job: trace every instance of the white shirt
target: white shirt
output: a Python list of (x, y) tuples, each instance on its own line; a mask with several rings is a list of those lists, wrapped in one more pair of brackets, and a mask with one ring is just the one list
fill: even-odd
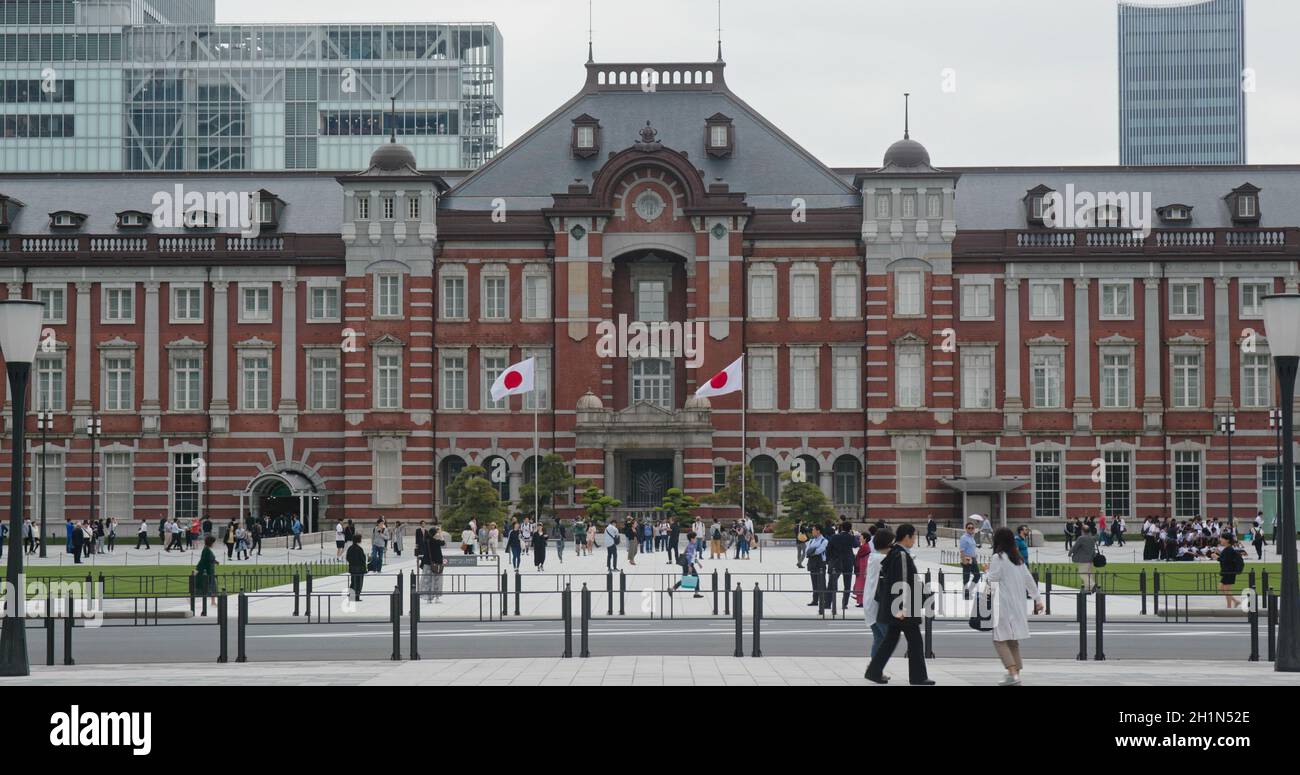
[(336, 523), (335, 531), (336, 537), (336, 541), (344, 541), (344, 526), (340, 523)]
[(879, 580), (881, 566), (887, 554), (877, 551), (872, 551), (868, 557), (866, 579), (864, 587), (864, 615), (868, 628), (877, 621), (878, 611), (878, 603), (875, 598)]

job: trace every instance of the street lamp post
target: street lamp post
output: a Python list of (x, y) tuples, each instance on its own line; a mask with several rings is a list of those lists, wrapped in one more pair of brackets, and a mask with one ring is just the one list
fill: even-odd
[(93, 527), (96, 517), (97, 498), (96, 493), (98, 463), (97, 456), (97, 445), (98, 439), (102, 433), (102, 421), (97, 416), (92, 414), (87, 421), (86, 429), (91, 445), (91, 459), (90, 463), (91, 473), (91, 482), (89, 516), (89, 522)]
[(1272, 536), (1276, 540), (1277, 528), (1280, 518), (1282, 492), (1283, 464), (1282, 439), (1282, 417), (1281, 408), (1270, 410), (1270, 428), (1274, 431), (1276, 451), (1276, 471), (1275, 490), (1276, 494), (1274, 514), (1272, 516), (1273, 531)]
[(42, 451), (39, 458), (39, 472), (41, 487), (39, 551), (40, 558), (44, 559), (48, 556), (46, 547), (48, 535), (46, 507), (48, 499), (46, 473), (46, 465), (48, 445), (48, 432), (53, 430), (54, 414), (44, 410), (38, 413), (38, 428), (41, 434)]
[(1283, 451), (1282, 472), (1283, 476), (1280, 530), (1274, 539), (1281, 556), (1281, 576), (1280, 613), (1275, 670), (1281, 672), (1300, 672), (1300, 576), (1298, 578), (1295, 516), (1294, 445), (1294, 406), (1297, 370), (1300, 365), (1300, 294), (1267, 295), (1263, 301), (1266, 333), (1279, 378), (1279, 397), (1282, 419)]
[(1235, 521), (1234, 502), (1233, 495), (1232, 440), (1236, 430), (1236, 422), (1235, 415), (1228, 414), (1219, 417), (1219, 432), (1227, 437), (1228, 503), (1228, 527), (1233, 528)]
[(11, 299), (0, 303), (0, 354), (5, 358), (12, 401), (12, 432), (9, 531), (9, 557), (6, 575), (7, 609), (0, 632), (0, 676), (27, 676), (29, 672), (24, 616), (25, 590), (21, 581), (23, 573), (22, 520), (25, 484), (25, 430), (27, 390), (40, 336), (44, 306), (38, 301)]

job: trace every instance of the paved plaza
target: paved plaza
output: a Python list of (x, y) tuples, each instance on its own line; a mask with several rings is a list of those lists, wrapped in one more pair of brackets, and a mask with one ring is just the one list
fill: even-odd
[[(246, 685), (291, 686), (791, 686), (873, 686), (861, 676), (866, 660), (802, 658), (765, 659), (712, 657), (631, 656), (582, 659), (543, 658), (430, 660), (411, 662), (358, 661), (354, 662), (135, 665), (103, 667), (33, 667), (30, 678), (5, 680), (5, 685), (77, 686), (82, 685), (144, 686), (177, 684), (209, 686)], [(1131, 660), (1081, 664), (1070, 660), (1027, 661), (1024, 677), (1025, 685), (1056, 686), (1186, 686), (1186, 676), (1214, 676), (1219, 686), (1300, 686), (1300, 675), (1277, 673), (1266, 663), (1179, 660), (1178, 670), (1170, 670), (1167, 661)], [(941, 659), (928, 662), (929, 675), (941, 686), (977, 686), (997, 684), (1005, 672), (995, 659)], [(905, 663), (898, 657), (892, 665), (893, 685), (905, 685)]]

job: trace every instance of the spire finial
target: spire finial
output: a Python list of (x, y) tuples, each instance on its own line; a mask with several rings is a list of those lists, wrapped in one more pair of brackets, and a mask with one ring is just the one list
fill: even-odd
[(717, 0), (717, 14), (718, 18), (717, 35), (718, 52), (717, 59), (718, 63), (723, 61), (722, 37), (722, 0)]
[(588, 0), (589, 10), (589, 19), (588, 64), (594, 63), (594, 25), (593, 0)]
[(391, 97), (391, 109), (390, 116), (391, 132), (390, 143), (395, 144), (397, 143), (396, 134), (397, 125), (396, 116), (396, 99), (395, 95)]
[(905, 101), (905, 132), (904, 139), (910, 139), (910, 93), (904, 93)]

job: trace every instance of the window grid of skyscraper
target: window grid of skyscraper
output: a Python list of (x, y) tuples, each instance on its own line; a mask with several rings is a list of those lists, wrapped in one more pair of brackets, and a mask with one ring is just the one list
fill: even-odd
[(1246, 73), (1243, 0), (1207, 0), (1203, 2), (1172, 5), (1150, 5), (1123, 3), (1119, 5), (1119, 81), (1120, 163), (1127, 165), (1167, 165), (1246, 164), (1246, 93), (1251, 80)]

